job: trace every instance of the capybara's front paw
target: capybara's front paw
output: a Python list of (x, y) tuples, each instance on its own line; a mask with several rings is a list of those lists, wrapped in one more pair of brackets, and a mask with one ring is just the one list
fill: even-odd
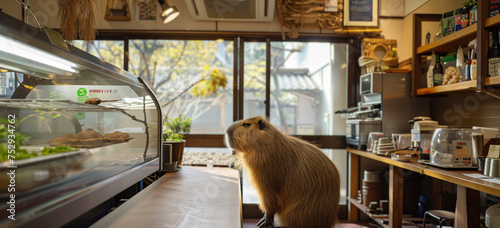
[(264, 214), (264, 215), (257, 224), (258, 227), (266, 227), (270, 226), (274, 227), (273, 224), (274, 220), (274, 216), (270, 215), (272, 216), (267, 215), (267, 213)]

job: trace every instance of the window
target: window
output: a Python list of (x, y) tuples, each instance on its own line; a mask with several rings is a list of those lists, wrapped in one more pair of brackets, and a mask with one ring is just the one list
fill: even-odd
[[(181, 114), (193, 119), (191, 134), (212, 134), (222, 136), (226, 128), (233, 123), (234, 115), (243, 118), (268, 115), (272, 123), (289, 135), (309, 135), (322, 136), (345, 135), (345, 122), (341, 117), (334, 115), (334, 110), (346, 108), (346, 98), (348, 45), (344, 43), (321, 42), (273, 41), (269, 39), (251, 39), (239, 38), (229, 39), (224, 40), (182, 39), (129, 39), (128, 44), (128, 71), (142, 78), (156, 94), (162, 106), (163, 114), (173, 118)], [(227, 88), (203, 97), (197, 97), (189, 92), (193, 85), (203, 78), (213, 69), (220, 70), (227, 78)], [(326, 155), (334, 161), (341, 174), (341, 202), (346, 202), (347, 160), (345, 149), (323, 149)], [(111, 43), (120, 41), (99, 41), (94, 44), (83, 46), (107, 61), (116, 61), (112, 56), (120, 50), (123, 56), (123, 48), (112, 49)], [(243, 204), (257, 204), (255, 189), (251, 188), (243, 173)], [(224, 156), (215, 156), (211, 161), (232, 153), (228, 149), (214, 148), (203, 148), (203, 144), (196, 148), (186, 148), (187, 153), (193, 152), (206, 154), (223, 153)], [(199, 156), (187, 155), (187, 159), (200, 160)], [(99, 52), (94, 49), (100, 47)]]
[[(189, 117), (193, 120), (192, 124), (191, 133), (198, 134), (223, 134), (225, 130), (233, 121), (232, 114), (233, 110), (232, 101), (233, 90), (232, 86), (233, 80), (233, 41), (195, 40), (130, 40), (130, 52), (129, 71), (145, 80), (156, 94), (163, 108), (162, 113), (172, 118), (181, 114)], [(214, 68), (223, 72), (228, 80), (226, 90), (219, 90), (217, 94), (212, 94), (205, 97), (192, 95), (188, 90), (199, 81), (205, 79)]]
[(80, 40), (75, 40), (71, 42), (72, 45), (81, 49), (99, 58), (120, 68), (124, 68), (124, 42), (123, 40), (97, 40), (88, 42)]

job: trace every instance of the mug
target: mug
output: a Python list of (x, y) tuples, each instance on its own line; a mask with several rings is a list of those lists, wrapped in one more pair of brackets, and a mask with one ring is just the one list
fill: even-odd
[(472, 133), (472, 165), (475, 166), (477, 165), (477, 159), (479, 156), (483, 156), (483, 150), (482, 152), (483, 146), (484, 133)]
[(500, 177), (500, 158), (492, 158), (491, 160), (489, 176), (491, 177), (495, 177), (496, 178)]

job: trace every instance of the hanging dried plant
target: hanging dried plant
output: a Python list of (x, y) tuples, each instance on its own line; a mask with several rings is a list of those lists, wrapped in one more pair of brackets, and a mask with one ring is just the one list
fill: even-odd
[(64, 39), (68, 42), (76, 39), (80, 39), (89, 41), (95, 39), (96, 26), (95, 15), (94, 11), (96, 8), (96, 4), (95, 0), (59, 0), (59, 18), (61, 25), (61, 33)]

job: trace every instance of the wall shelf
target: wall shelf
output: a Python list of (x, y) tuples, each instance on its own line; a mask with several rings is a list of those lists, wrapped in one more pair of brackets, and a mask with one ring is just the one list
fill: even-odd
[(465, 91), (470, 87), (476, 87), (478, 81), (474, 80), (470, 80), (472, 81), (468, 81), (445, 85), (436, 86), (428, 88), (422, 88), (417, 90), (417, 96), (426, 95), (438, 94)]
[[(471, 87), (476, 87), (478, 81), (474, 80), (470, 80), (472, 81), (468, 81), (456, 83), (448, 85), (444, 85), (436, 86), (428, 88), (424, 88), (418, 89), (416, 95), (419, 96), (426, 95), (441, 94), (445, 94), (461, 92), (469, 91), (468, 88)], [(500, 85), (500, 76), (495, 76), (493, 77), (489, 77), (485, 78), (485, 85), (488, 86)]]
[(500, 14), (498, 15), (496, 15), (492, 17), (487, 18), (485, 21), (485, 27), (487, 28), (491, 27), (500, 26)]
[(489, 85), (491, 86), (496, 85), (500, 85), (500, 76), (495, 76), (493, 77), (489, 77), (485, 78), (485, 85)]
[(476, 38), (477, 24), (474, 24), (444, 37), (438, 40), (431, 42), (428, 44), (417, 48), (417, 54), (431, 54), (432, 52), (441, 53), (446, 53), (452, 49), (456, 49), (460, 46), (467, 47), (469, 42), (475, 38)]

